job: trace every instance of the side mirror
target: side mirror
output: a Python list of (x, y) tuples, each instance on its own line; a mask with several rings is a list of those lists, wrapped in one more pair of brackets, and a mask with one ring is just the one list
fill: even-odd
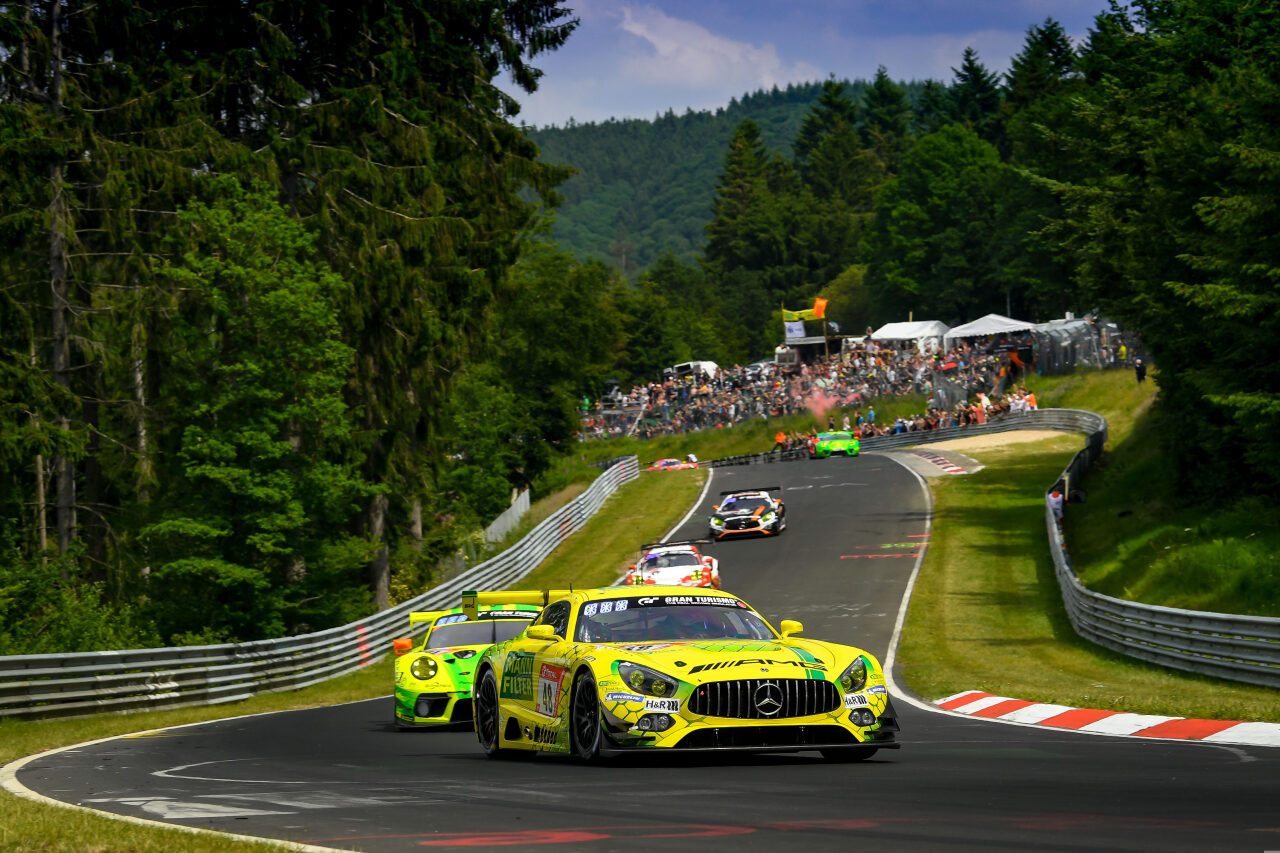
[(413, 642), (412, 638), (397, 638), (393, 640), (393, 651), (396, 656), (402, 655), (412, 650)]
[(526, 636), (530, 639), (547, 641), (548, 642), (554, 641), (558, 638), (553, 627), (547, 624), (531, 625), (526, 631)]
[(782, 638), (786, 638), (800, 634), (804, 629), (803, 624), (796, 620), (784, 619), (780, 624)]
[(714, 558), (709, 556), (705, 556), (702, 558), (702, 562), (705, 566), (709, 567), (714, 563)]
[(720, 506), (721, 505), (717, 504), (712, 506), (712, 510), (715, 511), (715, 510), (719, 510)]

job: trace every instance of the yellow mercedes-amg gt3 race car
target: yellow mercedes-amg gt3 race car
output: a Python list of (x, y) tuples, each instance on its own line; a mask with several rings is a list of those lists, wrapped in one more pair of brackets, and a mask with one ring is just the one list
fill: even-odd
[(545, 605), (539, 617), (520, 635), (486, 649), (475, 668), (474, 701), (475, 728), (481, 746), (491, 758), (518, 750), (569, 753), (589, 762), (602, 754), (649, 750), (818, 751), (832, 761), (859, 761), (884, 748), (897, 748), (898, 725), (878, 660), (863, 649), (797, 637), (804, 626), (786, 619), (778, 632), (743, 600), (719, 590), (648, 586), (569, 591), (463, 593), (463, 612), (497, 601)]

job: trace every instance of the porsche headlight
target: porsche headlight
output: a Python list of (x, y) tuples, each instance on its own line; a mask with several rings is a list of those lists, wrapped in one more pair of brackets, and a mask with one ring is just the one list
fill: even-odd
[(724, 521), (722, 518), (714, 517), (710, 521), (710, 525), (714, 527), (724, 527)]
[(410, 671), (414, 678), (424, 681), (431, 680), (437, 673), (438, 669), (438, 665), (435, 659), (429, 656), (424, 656), (414, 660), (410, 666)]
[(843, 693), (851, 693), (862, 689), (866, 684), (868, 672), (866, 662), (860, 655), (840, 676), (838, 680)]
[(657, 697), (670, 697), (675, 694), (678, 686), (674, 680), (651, 669), (632, 663), (624, 662), (619, 665), (619, 674), (624, 683), (629, 687), (639, 693)]
[(771, 522), (775, 519), (776, 515), (774, 512), (769, 512), (761, 515), (760, 522), (763, 524), (767, 524)]

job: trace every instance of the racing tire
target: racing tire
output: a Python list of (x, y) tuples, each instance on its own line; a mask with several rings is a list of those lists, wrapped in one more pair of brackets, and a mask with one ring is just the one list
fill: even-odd
[(834, 749), (820, 750), (822, 757), (827, 761), (833, 763), (856, 763), (868, 760), (878, 752), (878, 748), (869, 748), (865, 749)]
[(601, 721), (601, 713), (596, 682), (590, 671), (584, 671), (576, 677), (573, 687), (570, 710), (570, 747), (573, 754), (582, 762), (592, 762), (598, 760), (603, 736)]
[(478, 686), (475, 690), (473, 704), (474, 726), (480, 746), (488, 758), (505, 757), (509, 752), (500, 748), (501, 731), (497, 681), (493, 668), (486, 668)]

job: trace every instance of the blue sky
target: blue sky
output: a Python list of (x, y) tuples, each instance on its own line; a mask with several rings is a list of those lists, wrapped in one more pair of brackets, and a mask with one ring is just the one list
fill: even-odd
[(1086, 34), (1095, 15), (1107, 8), (1104, 0), (700, 0), (567, 0), (581, 23), (562, 49), (537, 58), (533, 64), (546, 73), (533, 96), (517, 93), (523, 107), (517, 121), (534, 125), (562, 124), (571, 117), (580, 122), (629, 117), (649, 118), (668, 109), (713, 109), (746, 92), (788, 83), (821, 80), (832, 74), (841, 79), (871, 78), (880, 64), (897, 80), (932, 79), (950, 81), (966, 45), (974, 47), (985, 66), (1002, 73), (1022, 45), (1027, 29), (1051, 16), (1077, 41)]

